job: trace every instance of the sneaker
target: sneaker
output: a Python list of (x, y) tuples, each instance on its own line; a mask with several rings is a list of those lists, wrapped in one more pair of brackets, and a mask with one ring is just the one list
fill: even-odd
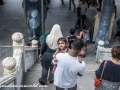
[(54, 81), (54, 80), (49, 82), (52, 84)]
[(76, 12), (76, 8), (74, 8), (74, 12)]
[(42, 78), (39, 78), (39, 82), (41, 85), (45, 85), (45, 84), (42, 80)]
[(4, 5), (6, 3), (4, 2), (0, 4), (0, 5)]

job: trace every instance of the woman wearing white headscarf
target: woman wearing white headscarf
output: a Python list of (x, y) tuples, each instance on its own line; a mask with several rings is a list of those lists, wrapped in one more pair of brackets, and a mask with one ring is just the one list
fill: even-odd
[[(52, 57), (58, 47), (57, 42), (57, 40), (61, 37), (63, 37), (60, 26), (57, 24), (55, 24), (52, 29), (50, 33), (46, 38), (46, 39), (43, 43), (41, 48), (39, 57), (41, 60), (42, 70), (42, 74), (40, 80), (39, 78), (39, 83), (40, 81), (41, 85), (46, 85), (47, 83), (47, 76), (49, 75), (49, 79), (48, 79), (50, 82), (51, 84), (54, 80), (53, 79), (54, 74), (53, 76), (52, 72), (53, 64), (52, 66), (51, 62), (53, 58)], [(48, 75), (49, 68), (50, 70), (50, 71)]]

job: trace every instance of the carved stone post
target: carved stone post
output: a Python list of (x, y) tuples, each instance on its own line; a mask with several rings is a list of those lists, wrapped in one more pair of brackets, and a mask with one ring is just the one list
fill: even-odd
[(97, 53), (96, 54), (96, 59), (98, 63), (98, 60), (99, 50), (104, 48), (104, 41), (100, 40), (98, 43)]
[(104, 48), (104, 41), (100, 40), (98, 43), (98, 49)]
[(4, 75), (12, 75), (16, 74), (16, 60), (12, 57), (9, 57), (5, 58), (2, 62), (3, 68), (4, 66)]
[(32, 40), (32, 47), (38, 47), (38, 41), (36, 40)]
[(23, 35), (22, 33), (18, 32), (17, 32), (12, 35), (13, 45), (13, 49), (23, 49), (24, 44)]

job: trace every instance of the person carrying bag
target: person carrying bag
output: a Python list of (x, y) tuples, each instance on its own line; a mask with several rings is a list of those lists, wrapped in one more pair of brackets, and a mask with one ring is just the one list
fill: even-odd
[(102, 73), (100, 78), (95, 78), (94, 85), (94, 86), (98, 88), (101, 84), (102, 83), (102, 79), (105, 67), (107, 63), (107, 59), (104, 63), (103, 70), (102, 68)]
[(112, 58), (111, 60), (107, 60), (107, 64), (105, 67), (106, 60), (103, 61), (99, 67), (95, 72), (96, 78), (97, 78), (99, 79), (95, 79), (95, 89), (93, 90), (119, 90), (120, 84), (120, 45), (116, 45), (112, 47), (111, 52)]

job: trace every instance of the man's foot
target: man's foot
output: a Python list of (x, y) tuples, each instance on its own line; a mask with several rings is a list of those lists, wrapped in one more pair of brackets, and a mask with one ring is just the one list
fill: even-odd
[(42, 78), (39, 78), (39, 82), (41, 85), (45, 85), (45, 84), (42, 80)]
[(52, 84), (54, 81), (54, 80), (49, 82)]
[(76, 12), (76, 8), (74, 8), (74, 12)]
[(0, 5), (4, 5), (6, 3), (4, 2), (2, 3), (0, 3)]
[(64, 1), (62, 0), (60, 1), (62, 1), (62, 5), (64, 5)]

